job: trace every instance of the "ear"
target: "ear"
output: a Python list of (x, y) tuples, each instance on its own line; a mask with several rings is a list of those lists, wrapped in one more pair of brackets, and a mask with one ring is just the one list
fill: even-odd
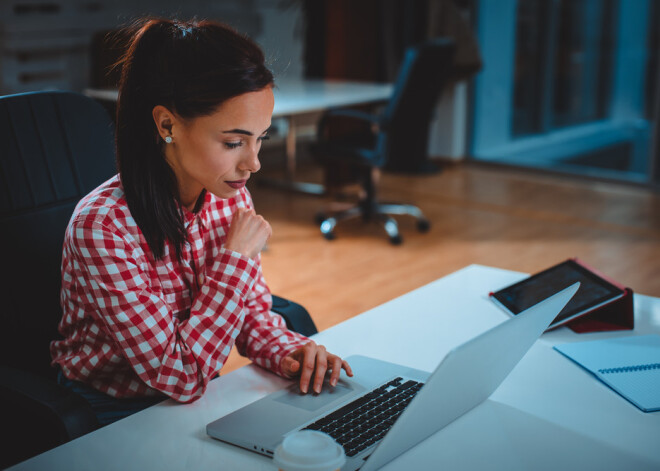
[(156, 105), (152, 111), (152, 116), (161, 139), (165, 140), (166, 137), (173, 137), (174, 126), (177, 121), (176, 115), (162, 105)]

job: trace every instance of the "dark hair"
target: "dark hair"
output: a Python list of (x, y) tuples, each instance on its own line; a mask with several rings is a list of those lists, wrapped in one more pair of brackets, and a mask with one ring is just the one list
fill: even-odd
[(164, 19), (146, 19), (135, 25), (127, 50), (119, 63), (122, 67), (117, 108), (116, 152), (118, 170), (129, 208), (156, 259), (162, 258), (166, 239), (174, 245), (177, 259), (181, 260), (186, 237), (183, 214), (176, 201), (179, 197), (176, 176), (164, 158), (163, 144), (152, 116), (154, 106), (161, 105), (185, 119), (212, 114), (224, 101), (242, 94), (261, 90), (273, 83), (273, 76), (266, 66), (262, 50), (251, 40), (223, 24), (209, 20), (175, 21)]

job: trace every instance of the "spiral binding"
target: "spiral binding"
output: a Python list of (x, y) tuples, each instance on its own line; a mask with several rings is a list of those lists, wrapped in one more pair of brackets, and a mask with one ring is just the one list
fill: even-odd
[(603, 374), (616, 373), (622, 373), (642, 371), (660, 369), (660, 363), (653, 363), (651, 364), (639, 365), (624, 367), (604, 369), (598, 369), (599, 373)]

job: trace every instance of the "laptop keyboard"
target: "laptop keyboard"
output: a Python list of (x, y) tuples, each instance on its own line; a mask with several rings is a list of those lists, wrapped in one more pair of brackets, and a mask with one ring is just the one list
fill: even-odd
[(383, 438), (408, 404), (424, 384), (413, 380), (405, 381), (399, 377), (314, 422), (305, 428), (324, 432), (333, 437), (337, 442), (343, 446), (347, 456), (352, 457)]

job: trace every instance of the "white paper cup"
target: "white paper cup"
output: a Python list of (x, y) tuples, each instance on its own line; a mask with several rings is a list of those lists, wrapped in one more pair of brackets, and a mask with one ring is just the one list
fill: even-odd
[(347, 460), (343, 448), (328, 435), (319, 431), (303, 430), (287, 436), (274, 452), (274, 462), (281, 471), (330, 471), (339, 470)]

